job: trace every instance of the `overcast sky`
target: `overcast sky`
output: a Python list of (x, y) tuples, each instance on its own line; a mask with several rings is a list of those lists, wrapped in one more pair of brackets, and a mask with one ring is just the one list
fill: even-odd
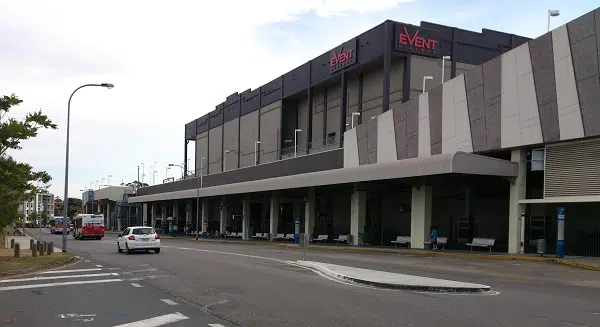
[[(81, 84), (108, 82), (116, 84), (114, 89), (88, 88), (79, 91), (72, 101), (69, 196), (81, 197), (80, 190), (103, 182), (115, 184), (137, 180), (137, 166), (145, 162), (146, 182), (152, 182), (152, 167), (156, 161), (156, 183), (163, 180), (167, 163), (182, 164), (184, 147), (184, 124), (212, 110), (230, 94), (256, 88), (387, 19), (416, 24), (427, 21), (478, 31), (485, 28), (536, 38), (546, 31), (547, 8), (560, 9), (562, 15), (552, 19), (552, 26), (557, 27), (597, 7), (597, 0), (564, 1), (530, 0), (483, 1), (467, 0), (226, 0), (215, 1), (59, 0), (0, 0), (0, 95), (16, 93), (24, 102), (12, 116), (20, 116), (28, 111), (42, 109), (59, 126), (58, 130), (41, 132), (38, 138), (25, 142), (23, 150), (11, 153), (16, 159), (29, 162), (38, 170), (47, 170), (53, 177), (51, 192), (62, 197), (64, 190), (64, 165), (67, 101), (71, 91)], [(182, 174), (178, 167), (169, 172), (170, 176)]]

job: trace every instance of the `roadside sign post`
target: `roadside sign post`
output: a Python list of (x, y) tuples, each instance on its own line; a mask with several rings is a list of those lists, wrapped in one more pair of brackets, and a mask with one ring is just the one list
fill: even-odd
[(557, 207), (557, 235), (556, 258), (564, 258), (565, 252), (564, 230), (565, 230), (565, 207)]
[(295, 226), (294, 243), (295, 244), (299, 244), (300, 230), (300, 218), (298, 217), (296, 217), (294, 222)]

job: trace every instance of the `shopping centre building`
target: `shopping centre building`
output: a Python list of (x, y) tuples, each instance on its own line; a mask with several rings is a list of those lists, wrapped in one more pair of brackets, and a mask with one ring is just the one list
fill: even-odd
[(535, 252), (538, 239), (545, 239), (551, 254), (557, 239), (556, 207), (565, 207), (567, 255), (600, 255), (600, 221), (595, 217), (600, 211), (600, 100), (600, 19), (600, 8), (533, 40), (485, 29), (480, 33), (424, 22), (419, 27), (389, 20), (259, 87), (231, 95), (209, 113), (185, 125), (186, 164), (188, 143), (195, 142), (195, 167), (186, 167), (198, 177), (139, 189), (130, 202), (142, 203), (142, 223), (158, 226), (172, 219), (181, 229), (186, 225), (195, 230), (197, 212), (202, 231), (242, 232), (244, 240), (257, 233), (283, 234), (294, 233), (294, 221), (299, 218), (301, 232), (333, 238), (346, 234), (354, 245), (391, 246), (398, 236), (409, 238), (411, 248), (425, 248), (431, 226), (436, 226), (448, 241), (446, 248), (463, 249), (475, 238), (493, 240), (492, 252)]

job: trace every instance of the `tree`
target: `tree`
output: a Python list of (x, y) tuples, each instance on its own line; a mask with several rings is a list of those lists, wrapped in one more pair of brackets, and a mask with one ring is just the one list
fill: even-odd
[[(73, 217), (74, 216), (78, 213), (82, 213), (82, 200), (78, 198), (75, 198), (69, 197), (69, 208), (68, 213), (69, 211), (69, 217)], [(54, 201), (58, 203), (58, 206), (55, 206), (54, 211), (54, 215), (57, 216), (64, 216), (64, 202), (58, 197), (54, 199), (56, 200)]]
[(37, 224), (37, 219), (39, 218), (39, 214), (38, 216), (37, 212), (34, 212), (29, 215), (29, 221), (30, 221), (32, 226), (33, 226)]
[(48, 214), (45, 212), (44, 212), (40, 215), (41, 219), (42, 226), (46, 226), (47, 225), (49, 221), (48, 220)]
[(21, 141), (36, 137), (40, 129), (57, 129), (56, 125), (40, 110), (27, 114), (24, 119), (5, 118), (12, 109), (19, 106), (22, 102), (16, 95), (0, 96), (0, 226), (3, 226), (16, 219), (19, 203), (29, 198), (32, 194), (45, 192), (51, 179), (50, 175), (43, 171), (34, 171), (33, 167), (27, 163), (16, 162), (7, 152), (13, 150), (22, 150)]

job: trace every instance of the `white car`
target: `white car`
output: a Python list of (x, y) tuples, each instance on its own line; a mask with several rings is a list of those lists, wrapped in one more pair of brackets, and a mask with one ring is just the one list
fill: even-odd
[(152, 249), (157, 255), (160, 251), (160, 237), (152, 227), (142, 226), (133, 226), (125, 229), (122, 233), (118, 235), (117, 245), (117, 249), (120, 254), (124, 251), (128, 254), (132, 253), (134, 251), (143, 251), (147, 252)]

